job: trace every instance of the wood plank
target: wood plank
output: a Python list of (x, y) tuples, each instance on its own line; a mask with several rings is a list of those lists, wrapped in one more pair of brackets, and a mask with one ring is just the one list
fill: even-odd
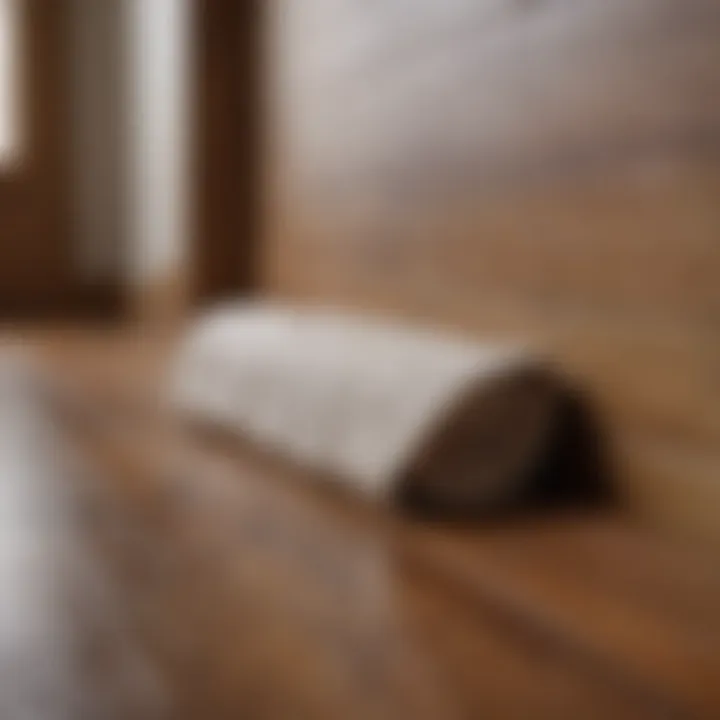
[[(236, 443), (210, 442), (180, 427), (149, 399), (145, 382), (159, 350), (146, 348), (146, 355), (127, 354), (123, 391), (85, 375), (70, 396), (76, 430), (100, 469), (93, 487), (101, 509), (99, 534), (124, 576), (147, 641), (168, 671), (177, 702), (186, 710), (212, 707), (221, 719), (243, 711), (263, 718), (290, 711), (305, 717), (390, 717), (411, 712), (419, 717), (476, 717), (479, 713), (503, 717), (715, 717), (720, 701), (714, 681), (720, 662), (720, 628), (715, 610), (720, 600), (720, 576), (712, 558), (659, 538), (619, 516), (558, 515), (470, 526), (443, 526), (412, 521), (325, 491), (314, 478)], [(92, 343), (84, 345), (85, 363), (93, 355)]]
[[(399, 529), (310, 488), (281, 480), (271, 466), (252, 454), (231, 458), (184, 444), (173, 454), (158, 454), (158, 438), (144, 432), (145, 441), (112, 446), (100, 443), (101, 467), (112, 479), (106, 488), (105, 508), (122, 508), (114, 524), (121, 537), (108, 552), (124, 569), (126, 586), (134, 590), (134, 600), (145, 614), (144, 635), (169, 674), (178, 707), (195, 712), (201, 706), (218, 718), (248, 713), (253, 717), (275, 717), (280, 712), (302, 717), (393, 717), (410, 713), (421, 718), (472, 718), (480, 714), (501, 717), (667, 717), (677, 709), (662, 695), (579, 663), (551, 639), (529, 634), (522, 623), (502, 622), (481, 603), (468, 602), (437, 574), (420, 569), (408, 554)], [(125, 537), (129, 529), (134, 539), (130, 548)], [(147, 575), (156, 579), (148, 588)]]
[[(263, 257), (264, 291), (288, 299), (337, 303), (465, 331), (481, 337), (520, 336), (536, 340), (592, 397), (616, 451), (617, 483), (638, 516), (672, 532), (717, 539), (720, 535), (716, 509), (719, 423), (720, 231), (720, 106), (718, 102), (720, 11), (713, 0), (693, 0), (489, 2), (370, 4), (357, 0), (274, 1), (270, 17), (272, 140), (268, 163), (267, 242)], [(665, 463), (664, 447), (675, 460)]]

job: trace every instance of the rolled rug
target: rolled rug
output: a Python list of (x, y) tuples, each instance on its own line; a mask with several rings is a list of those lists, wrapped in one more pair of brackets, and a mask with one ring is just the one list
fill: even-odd
[(337, 311), (248, 303), (222, 307), (199, 318), (182, 341), (171, 371), (170, 402), (183, 416), (234, 431), (303, 465), (318, 470), (366, 496), (387, 502), (410, 497), (442, 508), (497, 505), (520, 494), (544, 456), (555, 427), (562, 398), (561, 384), (550, 366), (525, 347), (479, 343)]

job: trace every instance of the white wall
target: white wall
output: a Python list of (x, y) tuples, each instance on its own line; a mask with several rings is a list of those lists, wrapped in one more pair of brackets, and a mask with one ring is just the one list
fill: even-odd
[(125, 54), (123, 29), (125, 25), (125, 0), (74, 0), (70, 6), (72, 15), (72, 48), (71, 69), (73, 81), (73, 230), (75, 234), (75, 265), (81, 280), (94, 282), (117, 278), (118, 264), (126, 238), (125, 173), (128, 166), (125, 124), (122, 114), (126, 105), (126, 75), (123, 59)]
[[(190, 154), (190, 0), (72, 0), (73, 51), (72, 68), (74, 88), (74, 223), (77, 271), (84, 280), (101, 281), (117, 273), (120, 262), (122, 275), (133, 285), (164, 278), (182, 263), (187, 244), (189, 213), (187, 168)], [(0, 0), (0, 21), (5, 4), (16, 0)]]
[(130, 276), (139, 283), (163, 278), (182, 265), (188, 242), (189, 206), (188, 166), (190, 155), (190, 77), (191, 65), (190, 0), (127, 0), (128, 64), (130, 96), (129, 109), (129, 137), (130, 151), (129, 188), (132, 246), (128, 260)]
[(4, 167), (16, 162), (21, 141), (19, 132), (18, 59), (20, 55), (19, 39), (20, 35), (21, 8), (18, 0), (0, 0), (0, 173)]

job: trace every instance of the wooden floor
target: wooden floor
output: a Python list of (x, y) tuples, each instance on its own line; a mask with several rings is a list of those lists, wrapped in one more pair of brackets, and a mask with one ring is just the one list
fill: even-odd
[(149, 343), (109, 337), (92, 340), (81, 336), (42, 345), (61, 387), (62, 409), (69, 434), (86, 451), (92, 472), (82, 481), (95, 538), (118, 582), (130, 623), (128, 631), (153, 660), (166, 697), (168, 718), (207, 720), (267, 718), (273, 720), (407, 718), (449, 720), (456, 718), (720, 718), (720, 568), (708, 558), (645, 533), (618, 517), (564, 513), (453, 527), (413, 520), (327, 492), (310, 478), (248, 448), (196, 436), (163, 415), (150, 395), (158, 354)]

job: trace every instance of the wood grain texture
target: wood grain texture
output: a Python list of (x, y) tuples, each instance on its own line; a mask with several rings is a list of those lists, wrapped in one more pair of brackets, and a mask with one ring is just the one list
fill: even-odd
[(717, 506), (720, 466), (720, 96), (713, 90), (720, 85), (720, 6), (712, 0), (570, 1), (365, 3), (360, 0), (274, 0), (270, 26), (273, 130), (268, 238), (263, 258), (264, 287), (278, 296), (346, 304), (492, 337), (529, 337), (548, 350), (596, 401), (616, 452), (619, 486), (630, 505), (654, 525), (720, 541)]
[(117, 579), (133, 633), (160, 674), (173, 718), (419, 718), (715, 718), (720, 706), (716, 677), (720, 654), (720, 578), (714, 559), (637, 529), (627, 518), (611, 514), (556, 514), (509, 518), (473, 525), (429, 524), (357, 502), (323, 488), (313, 477), (235, 441), (189, 432), (155, 405), (149, 384), (165, 361), (168, 345), (115, 335), (64, 332), (39, 338), (36, 346), (62, 386), (57, 405), (66, 419), (66, 428), (96, 468), (82, 486), (98, 546)]

